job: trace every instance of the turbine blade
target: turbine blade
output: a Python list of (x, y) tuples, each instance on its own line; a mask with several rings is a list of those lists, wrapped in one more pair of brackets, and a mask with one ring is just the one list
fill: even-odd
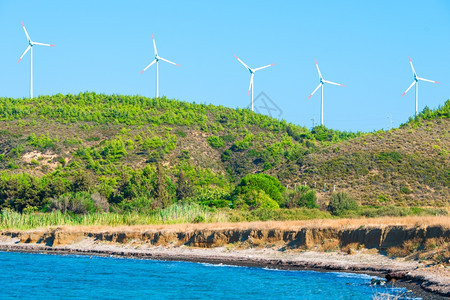
[(40, 43), (36, 42), (33, 42), (33, 44), (44, 46), (56, 47), (54, 46), (56, 45), (48, 44)]
[(313, 96), (316, 91), (322, 86), (322, 83), (319, 83), (319, 84), (315, 89), (310, 95), (308, 98), (309, 99)]
[(23, 22), (21, 20), (21, 23), (23, 27), (25, 33), (28, 41), (30, 41), (31, 40), (27, 31)]
[(315, 58), (315, 62), (318, 73), (320, 78), (323, 78), (321, 73), (317, 62)]
[(439, 84), (440, 82), (435, 81), (427, 79), (417, 77), (418, 80), (427, 81), (428, 82), (435, 83)]
[(161, 57), (159, 57), (159, 59), (174, 65), (181, 67), (179, 64), (173, 62), (168, 60)]
[(402, 97), (409, 91), (416, 82), (417, 81), (413, 81), (413, 82), (402, 95)]
[(154, 50), (155, 55), (157, 55), (157, 50), (155, 41), (154, 36), (152, 33), (152, 38), (153, 42)]
[(19, 63), (26, 53), (31, 49), (31, 45), (29, 45), (23, 53), (17, 62), (18, 63)]
[(245, 67), (249, 70), (250, 70), (252, 69), (248, 66), (240, 59), (235, 55), (233, 56)]
[(335, 85), (340, 86), (345, 86), (345, 85), (333, 82), (327, 80), (323, 80), (323, 82), (324, 82)]
[(248, 95), (250, 94), (250, 91), (253, 85), (254, 77), (254, 73), (252, 73), (249, 86)]
[(416, 72), (413, 65), (411, 58), (408, 56), (411, 67), (414, 74), (416, 74)]
[(264, 69), (272, 66), (276, 64), (274, 63), (269, 65), (268, 65), (254, 69), (254, 71), (256, 71)]
[(152, 61), (148, 66), (143, 69), (140, 73), (141, 74), (144, 72), (151, 66), (155, 63), (156, 63), (156, 59)]

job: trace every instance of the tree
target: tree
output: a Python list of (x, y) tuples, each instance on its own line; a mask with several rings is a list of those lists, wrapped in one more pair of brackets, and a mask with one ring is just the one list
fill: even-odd
[(235, 195), (243, 194), (247, 194), (250, 190), (261, 190), (265, 192), (270, 198), (274, 200), (279, 204), (281, 203), (283, 195), (282, 195), (285, 189), (281, 184), (278, 179), (269, 175), (265, 174), (248, 174), (241, 179), (241, 181), (235, 191)]
[(330, 200), (327, 210), (332, 214), (338, 216), (344, 213), (345, 211), (350, 210), (356, 210), (358, 206), (357, 202), (348, 194), (344, 192), (338, 192), (332, 194)]
[(75, 192), (89, 191), (93, 184), (92, 180), (89, 175), (89, 174), (81, 170), (80, 170), (74, 174), (72, 185), (72, 191)]
[(168, 189), (167, 178), (163, 167), (161, 163), (157, 164), (156, 176), (155, 189), (154, 187), (155, 198), (157, 201), (159, 206), (163, 208), (164, 208), (168, 207), (171, 203), (170, 194), (169, 196)]
[(178, 201), (180, 201), (188, 197), (189, 197), (193, 196), (194, 192), (192, 183), (189, 177), (187, 177), (182, 169), (180, 169), (177, 185), (176, 192), (176, 196)]

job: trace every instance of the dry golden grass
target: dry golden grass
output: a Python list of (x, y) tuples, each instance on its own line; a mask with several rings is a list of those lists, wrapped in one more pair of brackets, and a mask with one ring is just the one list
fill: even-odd
[(450, 217), (446, 216), (430, 216), (426, 217), (394, 217), (372, 218), (348, 219), (323, 219), (299, 221), (277, 221), (255, 222), (229, 223), (204, 223), (196, 224), (188, 223), (182, 224), (119, 226), (114, 227), (106, 226), (63, 226), (44, 228), (31, 231), (39, 231), (53, 229), (60, 229), (65, 231), (78, 232), (82, 231), (87, 232), (102, 232), (106, 231), (113, 232), (140, 232), (151, 231), (182, 232), (202, 230), (270, 230), (297, 231), (303, 228), (328, 228), (347, 229), (369, 227), (382, 228), (388, 226), (423, 227), (432, 226), (441, 226), (445, 228), (450, 228)]
[(361, 246), (359, 243), (351, 243), (346, 245), (341, 248), (341, 251), (348, 254), (352, 254), (356, 253), (356, 250), (358, 250), (362, 247)]
[(329, 239), (331, 240), (326, 240), (322, 243), (321, 248), (322, 251), (326, 252), (330, 252), (338, 250), (340, 247), (340, 241), (335, 239)]
[(434, 238), (426, 240), (425, 244), (424, 245), (424, 249), (430, 251), (430, 250), (434, 250), (441, 247), (446, 243), (445, 239), (441, 237), (442, 238)]
[(438, 238), (434, 238), (428, 239), (424, 241), (418, 238), (413, 239), (404, 241), (401, 247), (392, 247), (388, 248), (386, 252), (389, 257), (407, 257), (416, 259), (425, 260), (429, 262), (448, 265), (450, 262), (450, 240), (442, 237)]

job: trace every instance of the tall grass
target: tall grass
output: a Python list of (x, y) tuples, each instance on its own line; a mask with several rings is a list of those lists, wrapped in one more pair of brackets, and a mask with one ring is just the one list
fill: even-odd
[(43, 227), (58, 226), (113, 226), (180, 224), (205, 222), (206, 223), (228, 223), (266, 221), (282, 221), (286, 223), (290, 221), (309, 220), (312, 225), (315, 221), (323, 224), (330, 222), (334, 224), (353, 224), (366, 225), (389, 224), (390, 216), (392, 224), (397, 223), (406, 225), (425, 224), (425, 220), (429, 223), (438, 224), (448, 227), (450, 226), (447, 210), (403, 208), (367, 208), (345, 214), (340, 217), (333, 216), (328, 212), (317, 209), (298, 208), (286, 209), (259, 209), (248, 211), (224, 208), (220, 209), (215, 209), (193, 203), (189, 204), (175, 204), (165, 209), (157, 210), (146, 213), (129, 212), (125, 213), (95, 213), (79, 215), (57, 211), (49, 213), (32, 212), (26, 213), (19, 213), (9, 209), (5, 209), (0, 212), (0, 230), (7, 229), (16, 229), (23, 230)]
[(71, 225), (72, 226), (119, 226), (157, 224), (168, 224), (189, 223), (194, 222), (199, 220), (207, 222), (228, 222), (227, 216), (224, 212), (219, 211), (195, 204), (176, 204), (164, 209), (155, 211), (149, 214), (127, 213), (122, 214), (114, 213), (95, 213), (83, 215), (64, 214), (59, 211), (48, 213), (20, 213), (7, 209), (0, 211), (0, 229), (27, 229), (43, 227)]

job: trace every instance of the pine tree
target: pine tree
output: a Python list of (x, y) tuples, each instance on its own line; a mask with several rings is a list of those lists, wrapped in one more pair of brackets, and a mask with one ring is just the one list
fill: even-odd
[(176, 194), (177, 200), (180, 201), (188, 197), (192, 197), (194, 193), (192, 184), (191, 179), (187, 177), (182, 169), (180, 169), (177, 185)]
[(157, 165), (156, 176), (155, 193), (155, 197), (160, 207), (164, 208), (168, 207), (171, 203), (170, 195), (169, 195), (168, 191), (168, 187), (166, 175), (163, 167), (160, 162)]

